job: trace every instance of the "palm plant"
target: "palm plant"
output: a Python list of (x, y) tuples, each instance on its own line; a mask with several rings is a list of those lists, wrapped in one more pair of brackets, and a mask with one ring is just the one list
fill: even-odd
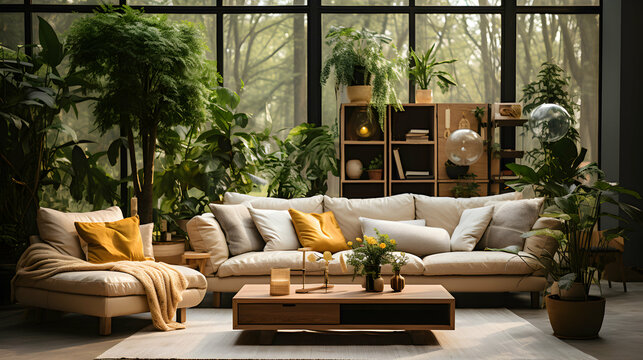
[(445, 71), (436, 69), (439, 66), (454, 63), (458, 59), (453, 59), (440, 61), (436, 60), (435, 45), (434, 43), (429, 50), (419, 56), (413, 49), (410, 49), (411, 60), (413, 61), (413, 66), (408, 70), (412, 80), (417, 84), (420, 89), (428, 89), (432, 80), (437, 77), (437, 83), (443, 93), (447, 92), (450, 86), (457, 86), (456, 82), (451, 74)]
[(372, 103), (377, 111), (379, 118), (380, 125), (383, 130), (387, 104), (393, 104), (397, 110), (403, 110), (395, 89), (395, 83), (400, 80), (402, 67), (399, 57), (388, 59), (384, 54), (384, 48), (391, 47), (395, 52), (395, 48), (390, 37), (366, 29), (358, 30), (351, 27), (333, 26), (326, 36), (326, 44), (331, 48), (329, 54), (324, 63), (321, 73), (321, 84), (325, 85), (330, 77), (332, 69), (335, 77), (335, 89), (337, 94), (340, 86), (367, 85), (373, 85)]

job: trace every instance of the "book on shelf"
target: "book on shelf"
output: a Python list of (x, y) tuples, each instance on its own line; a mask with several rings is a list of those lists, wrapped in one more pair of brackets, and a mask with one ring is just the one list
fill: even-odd
[(404, 173), (398, 148), (394, 148), (393, 150), (393, 154), (395, 161), (397, 169), (399, 176), (400, 179), (403, 180), (405, 179), (405, 175)]
[(429, 137), (427, 136), (408, 136), (407, 134), (406, 139), (406, 141), (409, 142), (425, 142), (429, 141)]
[(407, 132), (407, 136), (410, 135), (428, 135), (429, 133), (429, 129), (411, 129)]
[(405, 172), (406, 177), (407, 176), (431, 176), (431, 175), (430, 171), (409, 171), (411, 170)]

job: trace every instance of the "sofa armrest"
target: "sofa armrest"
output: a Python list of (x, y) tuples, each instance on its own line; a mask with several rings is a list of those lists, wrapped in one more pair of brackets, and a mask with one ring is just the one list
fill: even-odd
[(220, 265), (229, 258), (229, 251), (225, 235), (214, 215), (210, 213), (207, 213), (202, 215), (196, 216), (187, 223), (187, 230), (190, 243), (193, 249), (198, 252), (208, 252), (212, 255), (206, 263), (204, 274), (209, 275), (216, 273)]
[[(540, 257), (547, 254), (553, 256), (558, 247), (558, 243), (557, 240), (550, 236), (544, 235), (536, 235), (526, 238), (525, 241), (523, 251), (537, 257)], [(532, 227), (532, 230), (535, 230), (547, 228), (554, 230), (562, 230), (562, 222), (556, 219), (552, 218), (540, 217)]]

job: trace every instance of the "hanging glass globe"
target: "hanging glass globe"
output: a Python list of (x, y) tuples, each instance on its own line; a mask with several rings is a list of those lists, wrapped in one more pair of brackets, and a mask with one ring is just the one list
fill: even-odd
[(571, 124), (571, 117), (567, 111), (561, 106), (554, 104), (542, 104), (535, 108), (530, 114), (528, 123), (529, 127), (535, 138), (536, 138), (544, 142), (556, 142), (565, 136)]
[(479, 160), (483, 153), (483, 141), (479, 134), (472, 130), (468, 129), (459, 129), (450, 134), (446, 142), (446, 151), (449, 160), (457, 165), (471, 165)]

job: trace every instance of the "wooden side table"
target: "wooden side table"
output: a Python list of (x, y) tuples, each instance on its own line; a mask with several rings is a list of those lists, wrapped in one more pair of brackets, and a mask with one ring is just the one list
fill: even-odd
[(204, 252), (186, 251), (183, 255), (183, 259), (186, 264), (191, 267), (195, 265), (199, 272), (205, 274), (205, 270), (206, 262), (212, 255), (208, 252)]

